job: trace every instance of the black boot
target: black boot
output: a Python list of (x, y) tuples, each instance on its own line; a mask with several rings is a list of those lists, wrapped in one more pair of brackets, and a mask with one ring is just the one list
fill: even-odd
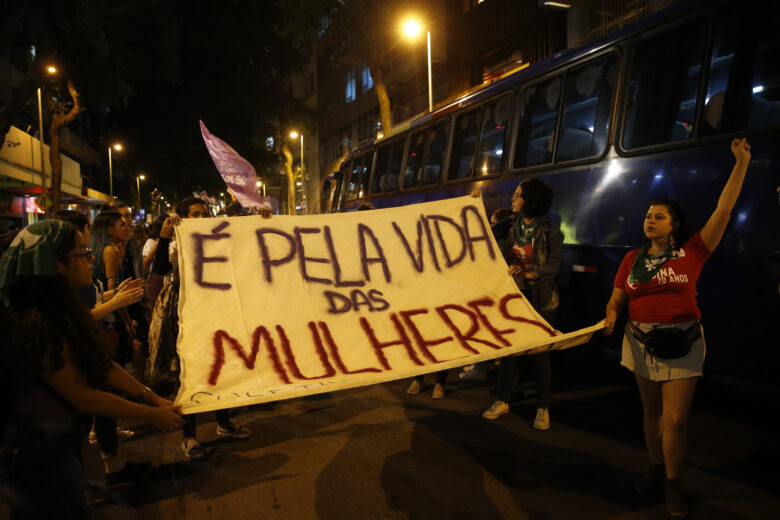
[(665, 504), (667, 511), (671, 516), (679, 518), (687, 518), (690, 513), (690, 508), (688, 502), (679, 489), (679, 479), (667, 479), (664, 491)]
[(665, 469), (664, 464), (656, 464), (650, 463), (644, 475), (635, 480), (633, 486), (636, 492), (642, 495), (647, 495), (654, 492), (660, 492), (665, 476)]

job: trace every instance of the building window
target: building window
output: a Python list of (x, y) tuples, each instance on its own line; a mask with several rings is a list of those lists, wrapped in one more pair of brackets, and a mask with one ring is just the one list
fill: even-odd
[(348, 73), (347, 77), (345, 95), (345, 99), (346, 103), (354, 101), (356, 97), (356, 82), (355, 71), (353, 70)]
[(361, 80), (362, 92), (366, 92), (372, 88), (374, 84), (371, 75), (369, 67), (367, 65), (362, 68), (361, 75)]

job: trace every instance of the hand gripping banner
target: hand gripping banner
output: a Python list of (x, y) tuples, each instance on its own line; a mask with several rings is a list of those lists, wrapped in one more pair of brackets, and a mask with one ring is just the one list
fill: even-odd
[(493, 237), (480, 198), (465, 197), (398, 208), (327, 215), (185, 219), (177, 229), (181, 290), (179, 305), (180, 329), (177, 348), (182, 362), (181, 387), (175, 402), (187, 413), (234, 407), (380, 383), (515, 354), (567, 348), (587, 342), (601, 324), (563, 335), (551, 329), (519, 292)]

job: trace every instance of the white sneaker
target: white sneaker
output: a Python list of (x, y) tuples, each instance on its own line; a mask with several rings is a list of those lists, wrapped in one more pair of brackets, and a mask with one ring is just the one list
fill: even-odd
[(436, 383), (433, 390), (432, 397), (434, 399), (441, 399), (445, 397), (445, 389), (443, 385), (439, 383)]
[(547, 408), (538, 408), (536, 416), (533, 425), (534, 429), (542, 431), (547, 431), (550, 427), (550, 421), (549, 412)]
[(406, 391), (406, 394), (413, 395), (415, 395), (419, 393), (421, 389), (421, 385), (420, 384), (417, 380), (413, 380), (413, 381), (409, 386)]
[(185, 438), (182, 442), (182, 449), (187, 459), (192, 460), (198, 460), (204, 457), (206, 453), (202, 445), (193, 438)]
[(238, 439), (247, 439), (252, 435), (252, 430), (246, 426), (237, 425), (231, 421), (229, 424), (229, 427), (223, 427), (217, 424), (216, 432), (217, 436), (226, 437), (230, 437)]
[(506, 402), (500, 401), (496, 401), (490, 408), (483, 412), (482, 417), (486, 419), (496, 419), (501, 415), (505, 414), (509, 412), (509, 406)]

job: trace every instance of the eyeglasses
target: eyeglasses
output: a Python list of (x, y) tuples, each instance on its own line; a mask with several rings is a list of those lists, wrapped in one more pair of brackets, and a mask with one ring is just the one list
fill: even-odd
[(88, 248), (83, 252), (65, 255), (61, 258), (81, 257), (94, 258), (94, 255), (92, 250)]

